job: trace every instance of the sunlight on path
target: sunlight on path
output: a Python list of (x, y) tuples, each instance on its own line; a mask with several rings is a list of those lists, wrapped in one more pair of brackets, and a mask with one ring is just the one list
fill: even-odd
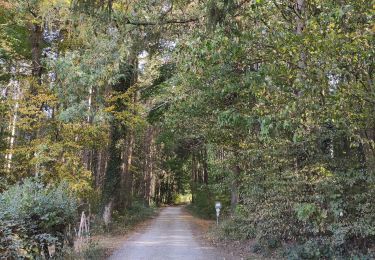
[(214, 259), (229, 259), (218, 255), (217, 250), (213, 247), (203, 246), (198, 239), (194, 238), (191, 227), (191, 217), (182, 211), (181, 207), (169, 207), (162, 210), (158, 218), (154, 220), (150, 227), (140, 233), (137, 233), (128, 239), (120, 250), (116, 251), (110, 259), (111, 260), (129, 259), (133, 260), (142, 259), (146, 260), (151, 259), (203, 259), (207, 260)]

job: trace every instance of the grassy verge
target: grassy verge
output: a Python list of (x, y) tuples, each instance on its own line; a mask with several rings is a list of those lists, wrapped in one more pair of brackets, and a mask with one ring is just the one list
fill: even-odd
[(207, 234), (207, 238), (214, 244), (218, 247), (225, 248), (230, 251), (236, 253), (234, 254), (239, 255), (244, 259), (257, 259), (261, 260), (270, 259), (283, 259), (282, 253), (274, 248), (270, 248), (266, 249), (261, 246), (256, 242), (256, 238), (255, 227), (245, 219), (238, 217), (230, 217), (226, 216), (219, 222), (219, 226), (211, 226)]
[(218, 227), (216, 224), (216, 218), (210, 214), (206, 208), (201, 209), (198, 205), (190, 204), (185, 207), (190, 214), (194, 216), (195, 220), (194, 222), (198, 225), (200, 230), (203, 231), (205, 240), (210, 244), (213, 245), (229, 255), (234, 257), (228, 259), (256, 259), (260, 260), (273, 259), (279, 259), (280, 254), (275, 255), (273, 251), (265, 255), (255, 240), (255, 230), (246, 219), (236, 218), (232, 218), (226, 215), (221, 216)]
[(138, 224), (155, 216), (158, 212), (156, 207), (150, 206), (152, 207), (147, 207), (142, 203), (135, 201), (131, 208), (127, 209), (122, 212), (114, 211), (113, 214), (113, 222), (107, 227), (104, 226), (103, 223), (98, 223), (95, 227), (93, 234), (96, 235), (108, 234), (115, 235), (122, 235), (127, 233), (131, 230)]
[(111, 251), (99, 244), (99, 242), (92, 240), (94, 239), (89, 239), (81, 244), (78, 250), (77, 248), (74, 249), (68, 249), (70, 250), (64, 252), (64, 257), (60, 258), (62, 259), (71, 260), (100, 260), (105, 259), (110, 255)]
[(147, 207), (140, 203), (135, 202), (131, 208), (123, 212), (114, 212), (113, 217), (113, 221), (109, 227), (105, 227), (99, 217), (92, 225), (92, 234), (90, 239), (82, 242), (76, 241), (75, 249), (68, 252), (65, 252), (64, 259), (79, 259), (77, 260), (105, 259), (109, 257), (114, 251), (121, 247), (121, 246), (128, 237), (131, 231), (142, 227), (145, 223), (145, 222), (153, 217), (158, 213), (158, 209), (155, 207)]

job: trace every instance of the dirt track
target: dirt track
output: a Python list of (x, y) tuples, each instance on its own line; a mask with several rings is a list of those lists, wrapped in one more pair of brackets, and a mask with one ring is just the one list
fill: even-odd
[(193, 233), (193, 228), (192, 217), (180, 207), (167, 207), (162, 210), (157, 218), (152, 221), (149, 227), (131, 236), (123, 245), (119, 250), (115, 251), (109, 260), (118, 260), (127, 259), (131, 260), (146, 259), (197, 259), (207, 260), (218, 259), (229, 259), (221, 254), (213, 247), (204, 245)]

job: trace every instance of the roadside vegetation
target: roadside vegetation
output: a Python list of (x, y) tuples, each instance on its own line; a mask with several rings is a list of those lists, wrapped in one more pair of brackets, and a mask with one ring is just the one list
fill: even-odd
[(110, 226), (105, 226), (102, 220), (98, 219), (94, 220), (92, 224), (92, 231), (89, 237), (86, 238), (81, 241), (76, 239), (75, 243), (75, 247), (66, 250), (63, 255), (64, 259), (78, 259), (87, 260), (96, 259), (101, 260), (110, 257), (114, 251), (120, 248), (132, 232), (143, 227), (147, 221), (151, 219), (157, 215), (159, 210), (155, 206), (147, 207), (142, 203), (136, 200), (132, 206), (132, 207), (123, 212), (115, 212)]

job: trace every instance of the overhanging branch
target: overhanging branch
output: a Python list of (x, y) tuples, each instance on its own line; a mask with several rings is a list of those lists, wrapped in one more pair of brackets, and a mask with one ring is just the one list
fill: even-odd
[(182, 20), (174, 19), (169, 20), (153, 21), (135, 21), (127, 20), (126, 23), (127, 24), (135, 25), (140, 26), (154, 26), (158, 25), (175, 24), (181, 24), (194, 23), (199, 21), (199, 19), (197, 18), (192, 18), (188, 19), (184, 19)]

